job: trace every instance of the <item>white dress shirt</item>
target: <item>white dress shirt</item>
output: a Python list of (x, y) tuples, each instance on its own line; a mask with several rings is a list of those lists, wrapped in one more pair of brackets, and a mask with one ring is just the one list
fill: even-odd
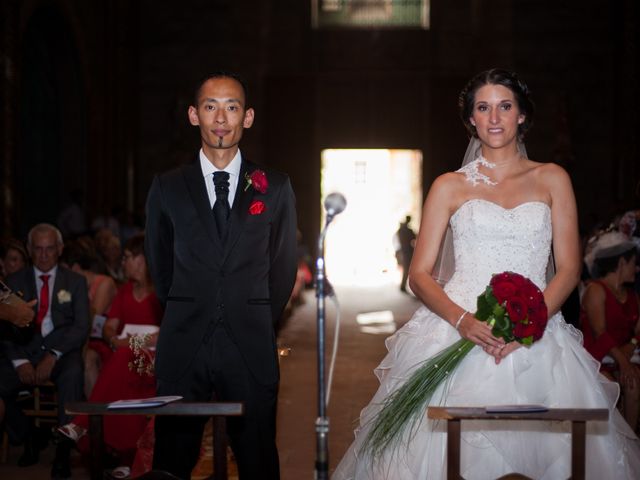
[(228, 198), (230, 209), (233, 205), (233, 203), (240, 179), (239, 180), (242, 159), (241, 154), (239, 149), (234, 157), (224, 170), (221, 170), (217, 168), (210, 162), (201, 148), (199, 155), (201, 170), (203, 174), (211, 208), (213, 208), (216, 199), (215, 188), (213, 181), (213, 174), (218, 171), (224, 171), (230, 174), (229, 183), (229, 191)]

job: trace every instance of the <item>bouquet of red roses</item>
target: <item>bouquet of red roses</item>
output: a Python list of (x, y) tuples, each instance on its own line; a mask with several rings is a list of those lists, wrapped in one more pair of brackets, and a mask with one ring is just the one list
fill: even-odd
[[(364, 443), (364, 450), (369, 452), (373, 458), (377, 458), (389, 446), (400, 438), (405, 426), (411, 422), (411, 432), (415, 432), (416, 422), (422, 418), (426, 407), (436, 389), (457, 367), (475, 344), (468, 339), (461, 339), (424, 362), (403, 385), (385, 400), (381, 409), (372, 421), (373, 423)], [(511, 271), (493, 275), (489, 285), (477, 299), (477, 310), (474, 315), (478, 320), (485, 321), (491, 326), (493, 335), (504, 339), (507, 343), (515, 340), (525, 345), (530, 345), (542, 337), (548, 320), (548, 313), (542, 292), (530, 279)]]

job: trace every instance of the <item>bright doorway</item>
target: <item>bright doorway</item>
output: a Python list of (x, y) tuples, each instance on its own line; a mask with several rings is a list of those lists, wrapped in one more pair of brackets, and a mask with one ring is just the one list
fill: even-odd
[[(420, 222), (422, 202), (422, 152), (417, 150), (379, 149), (325, 149), (321, 155), (321, 194), (323, 200), (329, 193), (340, 192), (347, 198), (346, 210), (336, 217), (332, 223), (326, 237), (325, 253), (327, 276), (335, 285), (348, 285), (371, 286), (389, 284), (399, 285), (401, 275), (396, 259), (393, 239), (401, 221), (408, 215), (412, 216), (411, 227), (416, 233)], [(323, 215), (322, 226), (325, 220)]]

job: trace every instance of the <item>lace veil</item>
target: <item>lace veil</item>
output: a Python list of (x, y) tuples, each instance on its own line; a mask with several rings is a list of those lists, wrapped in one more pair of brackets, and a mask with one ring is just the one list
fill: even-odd
[[(455, 254), (453, 240), (453, 235), (450, 224), (449, 224), (443, 237), (436, 262), (432, 271), (432, 277), (441, 285), (446, 284), (451, 278), (455, 270)], [(471, 137), (462, 162), (461, 169), (481, 156), (481, 143), (479, 139), (475, 137)], [(553, 256), (553, 251), (551, 250), (547, 267), (547, 272), (546, 277), (548, 282), (555, 273), (555, 268)], [(524, 142), (518, 141), (518, 151), (526, 158), (528, 158)]]

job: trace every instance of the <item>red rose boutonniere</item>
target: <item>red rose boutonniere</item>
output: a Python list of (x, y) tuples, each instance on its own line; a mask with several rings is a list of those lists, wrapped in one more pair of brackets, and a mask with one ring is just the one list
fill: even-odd
[(266, 193), (268, 187), (268, 183), (266, 175), (264, 171), (257, 169), (252, 172), (251, 174), (247, 173), (245, 174), (245, 178), (247, 182), (244, 189), (245, 191), (251, 186), (253, 186), (255, 190), (263, 194)]
[(249, 208), (249, 213), (252, 215), (257, 215), (261, 214), (266, 210), (266, 206), (264, 202), (259, 200), (254, 200), (251, 204)]

